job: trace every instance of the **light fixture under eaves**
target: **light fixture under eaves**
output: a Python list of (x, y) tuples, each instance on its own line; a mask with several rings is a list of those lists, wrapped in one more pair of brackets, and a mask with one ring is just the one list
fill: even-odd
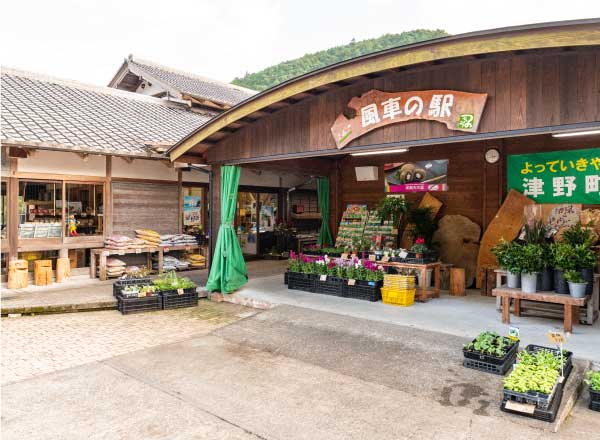
[(600, 133), (600, 129), (596, 129), (594, 130), (590, 130), (574, 132), (569, 132), (557, 133), (551, 135), (556, 138), (571, 137), (581, 136), (594, 135), (599, 135)]
[(352, 156), (363, 156), (370, 155), (387, 154), (400, 153), (404, 153), (408, 151), (408, 148), (402, 148), (398, 149), (382, 150), (377, 151), (361, 152), (355, 153), (351, 153)]

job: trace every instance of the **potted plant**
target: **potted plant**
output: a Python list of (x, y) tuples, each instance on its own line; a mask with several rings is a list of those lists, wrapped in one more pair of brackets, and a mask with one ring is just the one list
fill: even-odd
[(596, 261), (596, 256), (587, 243), (575, 245), (573, 250), (575, 269), (580, 272), (584, 280), (588, 283), (586, 289), (586, 294), (591, 294), (593, 287), (593, 268)]
[(554, 292), (562, 294), (568, 294), (569, 292), (568, 285), (563, 276), (566, 271), (576, 270), (575, 251), (575, 247), (568, 243), (555, 242), (551, 246), (551, 251), (554, 268)]
[(411, 225), (411, 233), (414, 238), (423, 237), (426, 246), (431, 249), (433, 245), (432, 240), (433, 240), (433, 236), (438, 227), (438, 223), (434, 216), (430, 207), (423, 208), (417, 208), (413, 209), (408, 212), (408, 221)]
[(544, 265), (543, 262), (543, 247), (539, 244), (527, 244), (521, 248), (521, 255), (520, 262), (522, 291), (526, 293), (535, 293), (537, 290), (537, 281), (538, 275), (542, 270)]
[(514, 242), (509, 242), (503, 239), (501, 239), (499, 243), (491, 249), (492, 253), (494, 253), (501, 268), (507, 271), (507, 286), (510, 288), (519, 288), (521, 285), (520, 281), (522, 250), (522, 246)]
[(415, 253), (415, 258), (420, 259), (422, 259), (424, 254), (428, 249), (425, 243), (425, 239), (422, 237), (418, 237), (415, 241), (411, 248), (411, 251)]
[(386, 220), (391, 220), (394, 228), (398, 226), (400, 219), (401, 214), (406, 213), (408, 209), (408, 204), (404, 198), (405, 197), (393, 196), (386, 196), (379, 201), (376, 208), (378, 216), (380, 217), (382, 222)]
[(564, 272), (564, 278), (568, 283), (570, 295), (576, 298), (584, 298), (586, 295), (586, 288), (588, 283), (582, 277), (580, 272), (572, 270)]
[(585, 383), (589, 385), (590, 401), (589, 408), (596, 411), (600, 411), (600, 371), (593, 371), (591, 370), (586, 373)]
[(543, 264), (543, 268), (542, 272), (538, 278), (539, 290), (544, 291), (549, 291), (553, 290), (554, 286), (553, 279), (554, 281), (554, 274), (553, 259), (551, 249), (547, 243), (542, 244), (543, 253), (542, 258)]

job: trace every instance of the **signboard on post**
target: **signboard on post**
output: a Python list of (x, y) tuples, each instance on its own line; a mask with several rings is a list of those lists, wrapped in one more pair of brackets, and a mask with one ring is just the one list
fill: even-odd
[(507, 172), (508, 190), (515, 189), (539, 203), (571, 203), (594, 204), (600, 203), (600, 151), (596, 148), (591, 149), (567, 150), (532, 154), (510, 155), (507, 160)]
[(331, 128), (337, 147), (341, 149), (353, 140), (373, 130), (387, 125), (416, 119), (437, 121), (445, 124), (448, 129), (476, 133), (487, 97), (486, 93), (480, 94), (449, 90), (437, 90), (398, 92), (384, 92), (377, 90), (372, 90), (360, 96), (352, 98), (348, 103), (346, 111), (340, 114)]

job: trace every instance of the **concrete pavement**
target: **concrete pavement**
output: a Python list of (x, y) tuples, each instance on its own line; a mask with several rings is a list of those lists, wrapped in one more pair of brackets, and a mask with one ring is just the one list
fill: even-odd
[(580, 403), (558, 434), (550, 434), (548, 424), (502, 413), (498, 410), (501, 386), (499, 377), (462, 368), (460, 349), (466, 338), (303, 308), (281, 306), (232, 323), (209, 334), (141, 350), (3, 386), (3, 438), (60, 439), (219, 438), (315, 439), (522, 439), (571, 439), (594, 438), (600, 428), (600, 419)]

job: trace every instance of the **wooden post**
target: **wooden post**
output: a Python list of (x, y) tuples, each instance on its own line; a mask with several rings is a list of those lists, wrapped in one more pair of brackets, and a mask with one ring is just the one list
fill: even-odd
[(16, 259), (8, 262), (8, 283), (7, 287), (10, 289), (15, 289), (26, 288), (28, 285), (28, 262), (25, 260), (16, 260)]
[(18, 205), (19, 183), (17, 176), (16, 178), (18, 159), (14, 158), (10, 158), (10, 177), (8, 178), (7, 187), (8, 210), (7, 214), (8, 244), (8, 260), (16, 260), (18, 257), (18, 232), (19, 218)]
[(113, 204), (112, 193), (112, 156), (106, 156), (106, 182), (104, 186), (104, 204), (103, 208), (104, 226), (104, 236), (105, 238), (111, 235), (113, 226), (112, 209)]
[(450, 287), (449, 294), (452, 296), (466, 296), (465, 283), (465, 268), (450, 268)]
[(64, 258), (58, 258), (56, 262), (56, 282), (61, 282), (70, 276), (70, 261), (68, 257)]
[(182, 179), (183, 177), (181, 168), (179, 168), (177, 172), (178, 174), (178, 196), (179, 200), (178, 213), (178, 233), (182, 234), (183, 226), (183, 190)]
[(502, 322), (506, 324), (510, 324), (510, 304), (511, 298), (508, 296), (502, 296)]

